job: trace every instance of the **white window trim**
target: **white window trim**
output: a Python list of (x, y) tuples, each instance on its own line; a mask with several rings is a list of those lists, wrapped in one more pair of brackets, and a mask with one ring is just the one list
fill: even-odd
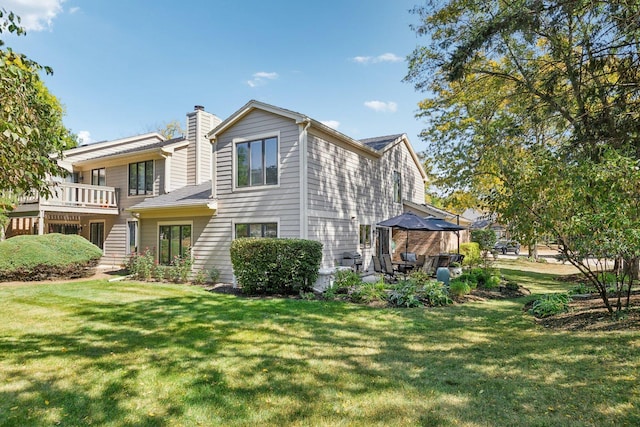
[[(281, 179), (281, 163), (280, 152), (281, 142), (280, 131), (272, 132), (252, 135), (248, 137), (237, 137), (232, 139), (232, 192), (238, 192), (251, 191), (278, 188), (280, 187)], [(272, 184), (266, 184), (257, 186), (237, 187), (237, 159), (236, 155), (237, 151), (236, 148), (237, 144), (242, 143), (271, 138), (277, 138), (277, 153), (278, 175), (278, 183), (274, 185)]]
[(236, 239), (235, 231), (236, 227), (236, 224), (252, 224), (277, 223), (277, 238), (280, 238), (281, 227), (280, 226), (280, 217), (249, 217), (251, 218), (237, 219), (232, 219), (231, 224), (231, 232), (232, 240)]
[(189, 251), (192, 261), (194, 257), (193, 251), (194, 245), (194, 232), (193, 221), (186, 220), (184, 221), (176, 220), (174, 221), (158, 221), (156, 224), (156, 232), (155, 245), (156, 249), (155, 260), (159, 262), (160, 245), (159, 238), (159, 230), (160, 226), (171, 225), (191, 225), (191, 250)]

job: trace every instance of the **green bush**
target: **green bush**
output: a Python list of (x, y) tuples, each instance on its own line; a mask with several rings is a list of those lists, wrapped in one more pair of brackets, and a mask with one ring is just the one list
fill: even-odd
[(0, 242), (0, 281), (18, 280), (22, 281), (43, 280), (51, 278), (72, 278), (85, 277), (92, 274), (103, 254), (102, 250), (81, 236), (53, 233), (39, 236), (29, 235), (17, 236)]
[(348, 300), (355, 303), (370, 303), (380, 301), (387, 301), (387, 291), (385, 281), (378, 281), (380, 282), (368, 283), (361, 283), (350, 288), (347, 294)]
[(419, 292), (417, 284), (410, 280), (405, 280), (400, 282), (399, 282), (389, 294), (388, 299), (388, 303), (393, 306), (400, 307), (419, 307), (423, 305), (419, 297)]
[(447, 290), (443, 283), (436, 281), (432, 280), (422, 286), (422, 294), (427, 302), (428, 305), (433, 306), (443, 306), (451, 304), (452, 302)]
[(571, 297), (566, 293), (554, 293), (552, 294), (544, 294), (534, 301), (529, 313), (539, 318), (547, 317), (568, 311), (569, 303), (571, 301)]
[(317, 277), (322, 257), (322, 244), (315, 241), (300, 239), (263, 238), (239, 238), (232, 242), (230, 252), (233, 269), (239, 285), (245, 294), (278, 294), (297, 295), (301, 292), (310, 292)]
[(467, 266), (472, 267), (479, 265), (482, 261), (480, 246), (477, 242), (461, 243), (460, 246), (460, 254), (464, 254), (463, 266)]
[(464, 280), (462, 280), (458, 279), (454, 279), (450, 282), (449, 289), (450, 294), (459, 297), (471, 293), (471, 288), (468, 282)]
[(152, 278), (160, 281), (164, 279), (164, 267), (155, 263), (153, 252), (147, 248), (142, 254), (131, 254), (128, 259), (125, 267), (130, 276), (135, 279), (144, 281), (148, 281)]

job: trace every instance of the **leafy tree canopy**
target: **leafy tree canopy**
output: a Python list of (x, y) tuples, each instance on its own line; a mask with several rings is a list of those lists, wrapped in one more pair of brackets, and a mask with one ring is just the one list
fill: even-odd
[[(41, 194), (49, 194), (46, 178), (50, 176), (63, 176), (65, 172), (51, 155), (61, 158), (63, 150), (74, 147), (77, 143), (62, 123), (63, 109), (56, 97), (49, 93), (39, 76), (40, 71), (52, 74), (51, 68), (44, 66), (5, 46), (4, 40), (0, 39), (0, 151), (0, 193), (27, 193), (38, 190)], [(20, 18), (11, 12), (0, 8), (0, 34), (11, 33), (19, 36), (26, 34), (20, 23)]]
[[(640, 25), (640, 3), (636, 0), (516, 0), (509, 2), (494, 0), (432, 0), (412, 11), (421, 19), (415, 30), (427, 42), (412, 53), (406, 80), (428, 96), (421, 102), (419, 116), (430, 124), (421, 135), (431, 145), (426, 161), (437, 176), (436, 183), (453, 191), (468, 191), (510, 226), (515, 236), (530, 242), (542, 235), (551, 235), (560, 242), (563, 254), (601, 290), (608, 307), (604, 277), (605, 263), (596, 271), (582, 262), (586, 256), (599, 259), (616, 258), (630, 262), (639, 255), (640, 212), (637, 202), (640, 196)], [(618, 277), (617, 286), (620, 291), (623, 275)]]

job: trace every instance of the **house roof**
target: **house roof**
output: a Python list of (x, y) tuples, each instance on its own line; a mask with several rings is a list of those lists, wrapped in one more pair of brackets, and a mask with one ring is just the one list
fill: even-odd
[[(81, 161), (92, 161), (100, 159), (117, 157), (157, 150), (174, 145), (180, 145), (187, 142), (187, 141), (183, 136), (175, 138), (169, 140), (156, 142), (154, 143), (122, 150), (115, 153), (103, 154), (92, 157), (87, 157)], [(82, 162), (73, 162), (78, 164)]]
[(169, 193), (154, 197), (147, 198), (143, 201), (127, 209), (135, 212), (156, 209), (162, 209), (180, 207), (198, 207), (205, 206), (212, 202), (211, 195), (212, 189), (212, 185), (211, 181), (207, 181), (197, 185), (190, 185), (182, 187)]
[(255, 100), (251, 100), (246, 104), (222, 122), (207, 134), (208, 138), (213, 141), (220, 135), (252, 111), (257, 109), (292, 119), (298, 124), (307, 124), (342, 141), (355, 148), (374, 156), (378, 157), (382, 156), (384, 151), (392, 146), (397, 142), (404, 141), (408, 149), (413, 160), (417, 165), (423, 179), (426, 179), (426, 175), (414, 150), (410, 143), (406, 134), (399, 134), (380, 137), (370, 138), (362, 140), (356, 140), (326, 125), (303, 114), (290, 110), (275, 106)]

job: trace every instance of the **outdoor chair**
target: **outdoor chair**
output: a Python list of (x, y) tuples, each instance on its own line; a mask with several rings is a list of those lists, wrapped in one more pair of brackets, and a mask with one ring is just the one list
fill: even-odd
[(391, 281), (395, 281), (396, 277), (395, 276), (396, 272), (393, 266), (392, 260), (390, 254), (383, 254), (382, 257), (382, 265), (385, 276)]
[(417, 259), (417, 257), (415, 253), (411, 252), (401, 252), (400, 255), (402, 261), (408, 263), (416, 263)]
[(417, 255), (417, 257), (415, 265), (416, 270), (421, 269), (424, 264), (426, 261), (426, 256), (424, 255)]
[(385, 273), (382, 266), (380, 259), (377, 256), (373, 255), (372, 257), (372, 261), (375, 273), (383, 274)]
[(434, 271), (434, 263), (437, 257), (433, 257), (431, 256), (426, 258), (423, 265), (422, 266), (422, 271), (427, 274), (427, 275), (432, 276)]

